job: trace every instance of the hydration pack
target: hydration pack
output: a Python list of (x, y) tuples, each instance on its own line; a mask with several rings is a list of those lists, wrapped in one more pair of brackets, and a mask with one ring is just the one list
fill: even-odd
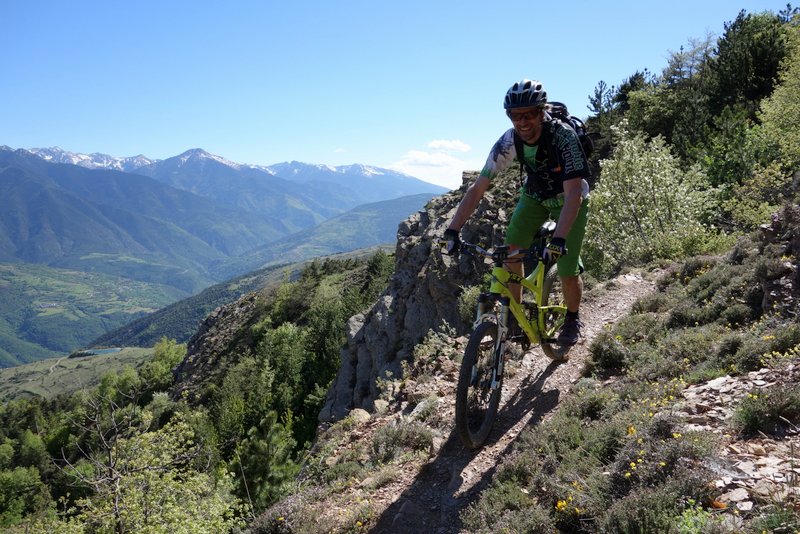
[[(588, 132), (584, 123), (581, 119), (570, 114), (567, 109), (566, 105), (560, 102), (550, 102), (547, 109), (550, 119), (543, 124), (542, 136), (538, 146), (543, 147), (550, 164), (555, 164), (557, 160), (552, 140), (553, 133), (559, 123), (573, 130), (577, 136), (587, 162), (594, 149), (594, 143), (592, 137), (599, 134)], [(548, 175), (548, 170), (543, 166), (538, 165), (544, 154), (541, 152), (537, 153), (537, 168), (533, 169), (525, 162), (522, 156), (524, 152), (522, 139), (514, 131), (514, 140), (517, 156), (520, 163), (520, 182), (529, 186), (534, 185), (534, 177)], [(591, 169), (587, 168), (587, 181), (592, 185), (594, 181), (591, 175)], [(529, 179), (525, 180), (526, 174)]]
[(551, 117), (557, 119), (574, 130), (577, 135), (587, 161), (594, 149), (594, 143), (591, 137), (596, 134), (588, 132), (584, 123), (580, 118), (574, 116), (569, 113), (565, 104), (558, 102), (550, 102), (550, 108), (548, 112)]

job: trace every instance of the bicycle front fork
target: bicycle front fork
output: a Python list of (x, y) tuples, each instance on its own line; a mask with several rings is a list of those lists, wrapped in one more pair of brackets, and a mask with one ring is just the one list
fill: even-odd
[(500, 305), (498, 316), (498, 334), (497, 343), (495, 348), (494, 361), (494, 369), (492, 381), (492, 389), (498, 388), (501, 382), (504, 370), (504, 365), (505, 361), (504, 354), (504, 346), (507, 340), (507, 336), (509, 331), (509, 318), (510, 310), (508, 297), (502, 297), (499, 299)]
[[(500, 384), (504, 369), (504, 346), (508, 332), (509, 316), (510, 311), (508, 297), (499, 297), (491, 293), (481, 293), (478, 297), (477, 315), (476, 316), (475, 325), (481, 322), (486, 314), (492, 310), (494, 301), (498, 299), (500, 306), (495, 315), (498, 333), (495, 343), (493, 358), (491, 389), (493, 390), (498, 388)], [(473, 382), (476, 378), (476, 369), (473, 367)]]

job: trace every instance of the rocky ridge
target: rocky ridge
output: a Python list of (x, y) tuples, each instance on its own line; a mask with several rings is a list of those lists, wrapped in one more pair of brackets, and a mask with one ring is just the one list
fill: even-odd
[[(402, 376), (401, 362), (410, 360), (414, 348), (431, 329), (436, 329), (446, 323), (464, 334), (469, 326), (458, 316), (457, 299), (460, 288), (479, 283), (486, 266), (476, 271), (467, 257), (456, 260), (443, 256), (435, 247), (467, 187), (476, 178), (476, 172), (463, 174), (463, 184), (460, 189), (432, 200), (426, 207), (400, 224), (397, 237), (395, 274), (387, 291), (371, 309), (350, 319), (347, 328), (347, 345), (342, 352), (340, 369), (320, 416), (321, 421), (338, 421), (355, 408), (374, 411), (374, 402), (378, 397), (378, 380)], [(510, 213), (499, 206), (514, 206), (516, 175), (508, 173), (497, 179), (462, 232), (464, 240), (493, 246), (501, 243)]]

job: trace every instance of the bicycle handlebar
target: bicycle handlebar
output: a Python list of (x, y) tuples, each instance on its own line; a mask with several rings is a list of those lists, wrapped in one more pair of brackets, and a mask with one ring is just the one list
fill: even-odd
[[(490, 249), (486, 249), (479, 245), (463, 241), (461, 241), (459, 249), (469, 256), (481, 256), (494, 262), (512, 261), (516, 262), (520, 262), (532, 259), (541, 259), (541, 253), (534, 247), (526, 249), (521, 248), (510, 251), (508, 245), (503, 245)], [(448, 242), (440, 240), (439, 244), (443, 246)]]

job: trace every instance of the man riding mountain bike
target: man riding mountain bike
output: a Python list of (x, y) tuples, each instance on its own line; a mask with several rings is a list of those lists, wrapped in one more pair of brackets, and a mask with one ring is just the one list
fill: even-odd
[[(535, 231), (549, 218), (557, 222), (555, 232), (545, 251), (545, 261), (557, 261), (557, 268), (562, 284), (567, 313), (565, 322), (557, 339), (558, 344), (565, 347), (577, 344), (583, 325), (578, 317), (583, 289), (581, 274), (584, 270), (580, 255), (589, 209), (589, 186), (590, 170), (586, 156), (574, 130), (548, 114), (547, 94), (541, 82), (525, 79), (514, 84), (506, 93), (504, 107), (513, 127), (504, 133), (494, 145), (478, 178), (468, 189), (444, 235), (446, 241), (445, 252), (455, 255), (460, 245), (460, 229), (475, 210), (495, 176), (516, 162), (522, 164), (527, 174), (518, 202), (507, 229), (505, 241), (512, 251), (531, 247)], [(523, 276), (523, 263), (510, 261), (505, 268), (519, 275)], [(520, 284), (509, 284), (512, 293), (519, 302), (521, 291)]]

